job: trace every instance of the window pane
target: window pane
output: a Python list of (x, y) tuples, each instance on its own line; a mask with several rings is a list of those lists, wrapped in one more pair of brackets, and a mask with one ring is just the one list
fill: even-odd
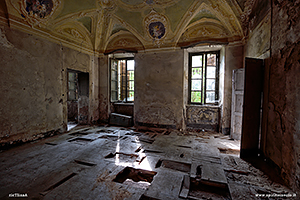
[(116, 71), (111, 71), (111, 80), (117, 80), (118, 78), (118, 72)]
[(192, 67), (202, 66), (202, 55), (198, 55), (200, 56), (192, 56)]
[(206, 92), (206, 103), (215, 103), (215, 92)]
[(207, 79), (206, 91), (207, 90), (215, 90), (215, 79)]
[(210, 66), (216, 66), (216, 54), (207, 54), (207, 65)]
[(118, 62), (115, 60), (111, 60), (111, 69), (116, 71), (118, 70), (117, 66), (118, 68)]
[(134, 60), (127, 60), (127, 70), (134, 70)]
[(111, 84), (111, 90), (118, 90), (118, 82), (116, 81), (112, 81)]
[(202, 78), (202, 68), (192, 68), (192, 79), (197, 78)]
[(134, 101), (134, 91), (129, 91), (128, 94), (127, 101)]
[(201, 84), (202, 80), (192, 80), (192, 90), (203, 90), (201, 88)]
[(111, 99), (114, 100), (118, 100), (118, 93), (116, 92), (111, 92)]
[(68, 73), (69, 79), (69, 81), (73, 81), (74, 82), (76, 78), (76, 73), (70, 72)]
[(201, 92), (199, 91), (192, 91), (191, 94), (191, 102), (200, 103), (201, 103)]
[(134, 71), (128, 71), (128, 80), (134, 80)]
[(76, 92), (74, 91), (69, 91), (69, 100), (76, 100)]
[(216, 67), (207, 67), (207, 78), (216, 78)]
[(76, 90), (76, 86), (75, 82), (69, 82), (69, 90)]
[(129, 90), (134, 90), (134, 81), (130, 81), (129, 80), (128, 85)]

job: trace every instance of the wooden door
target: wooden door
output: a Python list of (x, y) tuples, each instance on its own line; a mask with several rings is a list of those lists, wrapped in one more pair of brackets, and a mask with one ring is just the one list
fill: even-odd
[(233, 139), (239, 140), (241, 139), (242, 127), (243, 107), (244, 91), (244, 68), (240, 69), (233, 70), (232, 81), (232, 97), (231, 118), (231, 128), (230, 137)]
[(261, 101), (263, 85), (263, 60), (259, 59), (247, 58), (245, 60), (245, 77), (244, 94), (243, 117), (242, 127), (241, 146), (241, 151), (240, 153), (241, 157), (257, 156), (259, 147), (259, 138), (261, 119)]

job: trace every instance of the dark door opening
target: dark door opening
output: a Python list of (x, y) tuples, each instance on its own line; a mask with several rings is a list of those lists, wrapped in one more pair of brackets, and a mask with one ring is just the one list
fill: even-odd
[(67, 86), (68, 94), (67, 100), (68, 120), (68, 130), (72, 129), (73, 128), (78, 124), (87, 124), (88, 122), (89, 106), (89, 74), (87, 73), (82, 72), (68, 69), (68, 76), (67, 80), (68, 82)]

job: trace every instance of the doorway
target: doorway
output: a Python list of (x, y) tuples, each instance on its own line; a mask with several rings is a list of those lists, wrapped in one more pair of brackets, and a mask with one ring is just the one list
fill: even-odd
[(87, 73), (75, 70), (67, 69), (68, 74), (67, 85), (68, 94), (67, 98), (68, 122), (68, 130), (69, 130), (75, 127), (79, 124), (88, 124), (89, 106), (89, 74)]

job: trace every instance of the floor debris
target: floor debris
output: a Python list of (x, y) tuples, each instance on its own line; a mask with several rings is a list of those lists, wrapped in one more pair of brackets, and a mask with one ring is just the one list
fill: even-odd
[(9, 194), (17, 192), (27, 192), (30, 199), (99, 199), (99, 195), (105, 199), (149, 200), (218, 199), (261, 199), (256, 197), (259, 194), (293, 194), (291, 190), (281, 184), (276, 182), (251, 164), (239, 158), (239, 140), (229, 140), (227, 136), (213, 132), (205, 131), (196, 132), (172, 130), (156, 128), (145, 128), (141, 129), (106, 126), (76, 126), (67, 133), (55, 136), (0, 152), (0, 199), (9, 199)]

